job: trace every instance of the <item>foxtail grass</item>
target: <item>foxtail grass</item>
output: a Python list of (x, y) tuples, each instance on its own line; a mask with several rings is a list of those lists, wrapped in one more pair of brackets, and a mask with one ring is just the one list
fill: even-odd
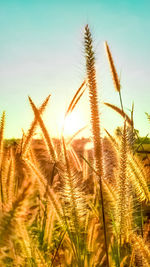
[(116, 204), (117, 212), (116, 219), (118, 222), (118, 227), (120, 243), (120, 247), (122, 244), (124, 238), (125, 240), (126, 232), (128, 231), (127, 227), (127, 223), (128, 213), (130, 212), (128, 204), (129, 202), (129, 179), (127, 171), (127, 161), (128, 149), (127, 138), (126, 125), (126, 121), (124, 124), (124, 128), (122, 137), (121, 146), (120, 157), (120, 161), (119, 174), (117, 180), (117, 192), (118, 190), (117, 199), (117, 206)]
[(93, 43), (91, 33), (88, 25), (87, 24), (85, 28), (84, 39), (85, 57), (86, 61), (86, 65), (87, 81), (89, 89), (90, 111), (91, 109), (91, 123), (93, 139), (94, 148), (95, 168), (99, 175), (100, 192), (102, 207), (102, 214), (104, 231), (104, 235), (106, 254), (107, 266), (109, 266), (108, 248), (107, 241), (106, 227), (105, 212), (103, 196), (102, 182), (103, 176), (103, 167), (102, 146), (102, 142), (100, 128), (100, 120), (98, 104), (98, 98), (97, 87), (96, 76), (95, 61), (95, 57), (93, 47)]
[(114, 63), (112, 55), (109, 47), (107, 42), (105, 42), (105, 47), (108, 59), (108, 60), (110, 67), (111, 71), (114, 84), (114, 86), (117, 92), (120, 92), (121, 87), (119, 78), (118, 77), (118, 76)]
[(63, 152), (64, 158), (64, 169), (61, 174), (63, 177), (62, 199), (62, 204), (67, 230), (70, 240), (72, 244), (72, 247), (78, 266), (83, 266), (83, 252), (81, 251), (81, 247), (85, 247), (84, 246), (83, 238), (82, 238), (85, 219), (86, 205), (84, 194), (82, 191), (82, 188), (78, 183), (76, 171), (70, 163), (68, 153), (64, 139), (62, 139)]
[[(96, 76), (95, 59), (92, 38), (88, 25), (85, 26), (84, 40), (86, 63), (86, 79), (74, 95), (65, 114), (65, 118), (72, 113), (77, 106), (88, 85), (91, 119), (91, 125), (94, 148), (78, 152), (78, 142), (73, 144), (73, 140), (82, 129), (75, 133), (69, 140), (65, 140), (64, 136), (54, 145), (42, 119), (42, 114), (49, 100), (49, 95), (38, 109), (30, 97), (29, 100), (35, 116), (32, 124), (27, 134), (22, 139), (18, 146), (8, 146), (4, 139), (5, 113), (3, 113), (0, 125), (0, 253), (0, 266), (71, 266), (78, 267), (105, 266), (118, 267), (129, 266), (146, 267), (150, 266), (149, 231), (149, 210), (150, 198), (148, 165), (145, 169), (144, 163), (139, 159), (130, 143), (128, 129), (134, 132), (133, 115), (133, 107), (130, 118), (124, 111), (121, 96), (121, 86), (107, 42), (106, 48), (115, 87), (120, 96), (121, 108), (105, 103), (109, 107), (118, 112), (124, 120), (124, 127), (122, 127), (118, 136), (112, 136), (106, 131), (108, 137), (102, 138), (101, 131), (101, 116), (99, 116), (98, 91)], [(43, 147), (43, 143), (38, 140), (31, 143), (37, 124), (40, 126), (47, 148)]]
[(108, 60), (110, 67), (111, 72), (114, 85), (114, 86), (116, 90), (119, 94), (120, 102), (122, 111), (123, 113), (123, 105), (121, 93), (121, 88), (120, 81), (118, 77), (118, 76), (114, 63), (112, 55), (109, 47), (107, 42), (105, 42), (105, 46), (108, 59)]

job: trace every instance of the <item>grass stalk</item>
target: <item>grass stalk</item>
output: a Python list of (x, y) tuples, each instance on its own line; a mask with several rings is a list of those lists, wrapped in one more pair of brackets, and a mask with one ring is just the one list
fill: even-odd
[[(30, 142), (34, 133), (36, 127), (38, 123), (38, 121), (36, 117), (35, 117), (34, 121), (32, 123), (30, 128), (28, 132), (28, 134), (25, 138), (24, 144), (22, 150), (22, 155), (24, 155), (25, 156), (27, 152), (30, 145)], [(47, 106), (50, 96), (51, 95), (49, 95), (42, 104), (39, 109), (39, 112), (42, 116), (43, 111), (44, 111), (46, 106)]]
[(3, 155), (3, 147), (4, 135), (5, 121), (5, 111), (4, 111), (1, 118), (0, 129), (0, 169), (1, 167)]
[(85, 53), (87, 78), (89, 90), (90, 107), (91, 111), (91, 122), (93, 138), (94, 149), (95, 167), (99, 175), (100, 194), (101, 198), (102, 214), (103, 222), (104, 236), (105, 244), (106, 256), (107, 266), (109, 267), (108, 247), (107, 242), (106, 225), (105, 214), (105, 210), (103, 196), (102, 180), (103, 176), (103, 164), (102, 147), (102, 143), (100, 131), (100, 121), (98, 105), (97, 83), (96, 80), (95, 59), (95, 57), (93, 49), (92, 38), (90, 30), (88, 25), (87, 24), (85, 28), (84, 41)]
[(41, 117), (40, 114), (39, 110), (38, 110), (30, 97), (29, 96), (29, 100), (34, 113), (36, 119), (39, 123), (41, 129), (43, 133), (45, 141), (47, 145), (50, 155), (51, 156), (53, 161), (55, 162), (56, 160), (56, 154), (53, 146), (52, 141), (47, 130)]

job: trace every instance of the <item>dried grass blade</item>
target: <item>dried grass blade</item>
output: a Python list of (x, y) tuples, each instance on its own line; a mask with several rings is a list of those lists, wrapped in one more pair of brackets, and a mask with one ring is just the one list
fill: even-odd
[(105, 102), (104, 104), (111, 108), (121, 115), (125, 120), (126, 118), (127, 123), (132, 127), (133, 127), (133, 123), (132, 119), (130, 119), (128, 115), (126, 113), (116, 106), (112, 104), (108, 103)]
[[(69, 113), (71, 113), (77, 103), (81, 97), (85, 90), (85, 88), (83, 92), (82, 93), (81, 90), (85, 84), (86, 83), (85, 79), (75, 94), (71, 102), (70, 103), (68, 108), (65, 114), (65, 117), (67, 117)], [(81, 92), (81, 94), (79, 93)]]
[[(35, 117), (34, 121), (33, 121), (26, 137), (24, 143), (22, 150), (22, 155), (24, 155), (25, 156), (27, 152), (30, 145), (31, 139), (33, 135), (38, 122), (37, 118)], [(45, 100), (39, 109), (39, 113), (42, 114), (44, 111), (48, 103), (49, 99), (51, 95), (49, 95)]]
[(56, 160), (56, 156), (55, 151), (53, 146), (52, 141), (46, 128), (42, 119), (40, 115), (40, 113), (33, 102), (31, 98), (29, 96), (29, 100), (34, 113), (35, 117), (39, 124), (44, 136), (45, 141), (49, 151), (50, 155), (51, 156), (53, 161), (55, 162)]

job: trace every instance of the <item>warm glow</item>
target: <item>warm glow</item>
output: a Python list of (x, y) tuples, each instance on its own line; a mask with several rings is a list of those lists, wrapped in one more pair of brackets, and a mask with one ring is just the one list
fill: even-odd
[(76, 133), (79, 130), (85, 126), (85, 123), (81, 115), (79, 115), (81, 114), (77, 112), (73, 112), (64, 119), (66, 120), (62, 119), (61, 119), (60, 123), (61, 130), (62, 132), (63, 126), (64, 124), (64, 129), (63, 134), (65, 137), (69, 137)]

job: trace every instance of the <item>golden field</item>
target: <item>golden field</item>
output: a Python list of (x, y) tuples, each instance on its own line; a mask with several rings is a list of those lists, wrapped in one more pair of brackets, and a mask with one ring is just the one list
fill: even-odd
[[(92, 38), (88, 25), (86, 25), (84, 35), (84, 44), (86, 67), (86, 77), (74, 96), (66, 110), (65, 120), (77, 106), (85, 90), (88, 90), (90, 107), (92, 140), (87, 138), (77, 139), (78, 133), (70, 139), (66, 139), (62, 132), (60, 139), (52, 139), (42, 119), (42, 115), (48, 103), (50, 96), (47, 97), (40, 107), (37, 107), (29, 96), (29, 101), (35, 117), (30, 128), (27, 133), (23, 133), (22, 139), (8, 143), (4, 138), (5, 126), (5, 113), (2, 114), (0, 129), (0, 266), (31, 266), (98, 267), (102, 266), (117, 267), (150, 267), (150, 154), (150, 145), (142, 142), (134, 128), (133, 109), (130, 117), (125, 113), (121, 93), (120, 83), (109, 46), (105, 43), (106, 51), (115, 88), (120, 98), (120, 108), (108, 103), (104, 104), (121, 115), (123, 119), (123, 126), (113, 137), (106, 129), (106, 136), (102, 137), (101, 117), (99, 113), (98, 95), (94, 52)], [(43, 139), (33, 139), (38, 125), (42, 131)], [(91, 148), (87, 145), (90, 140)]]

